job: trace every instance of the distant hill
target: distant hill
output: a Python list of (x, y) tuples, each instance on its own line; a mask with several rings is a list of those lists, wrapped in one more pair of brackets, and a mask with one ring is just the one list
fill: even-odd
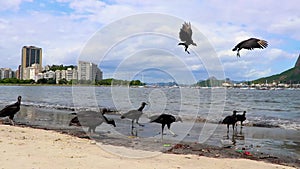
[(253, 81), (253, 83), (264, 83), (268, 82), (269, 83), (273, 82), (288, 83), (293, 83), (295, 84), (300, 82), (300, 54), (296, 62), (294, 67), (279, 74), (274, 75), (267, 77), (261, 78)]
[(223, 83), (226, 81), (224, 80), (218, 80), (218, 79), (214, 77), (211, 77), (206, 80), (202, 80), (198, 81), (195, 85), (197, 86), (204, 87), (215, 87), (222, 86), (222, 82)]
[(176, 82), (159, 82), (157, 83), (146, 83), (146, 85), (150, 85), (164, 87), (179, 86)]

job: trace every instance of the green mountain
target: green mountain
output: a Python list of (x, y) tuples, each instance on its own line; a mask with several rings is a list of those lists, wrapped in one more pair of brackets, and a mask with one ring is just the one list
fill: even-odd
[(282, 83), (291, 83), (295, 84), (300, 82), (300, 54), (299, 56), (294, 67), (283, 72), (279, 74), (274, 75), (267, 77), (262, 78), (252, 81), (252, 83), (264, 83), (268, 82), (269, 83), (273, 82)]
[(223, 83), (226, 81), (224, 80), (218, 80), (218, 79), (214, 77), (211, 77), (206, 80), (201, 80), (196, 83), (195, 86), (206, 87), (215, 87), (222, 86), (222, 82)]

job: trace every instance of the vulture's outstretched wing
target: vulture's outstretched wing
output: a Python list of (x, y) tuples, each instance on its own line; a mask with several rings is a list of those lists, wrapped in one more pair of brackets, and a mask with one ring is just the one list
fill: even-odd
[(191, 42), (192, 40), (192, 33), (191, 24), (186, 22), (182, 25), (182, 29), (181, 27), (179, 34), (179, 38), (181, 39), (181, 41), (187, 42)]
[(268, 45), (267, 41), (254, 38), (250, 38), (250, 39), (243, 41), (241, 45), (241, 48), (250, 49), (250, 50), (256, 48), (260, 48), (262, 49), (267, 47)]
[(238, 49), (242, 49), (242, 48), (246, 49), (251, 50), (255, 48), (260, 48), (262, 49), (267, 47), (268, 46), (268, 42), (264, 40), (254, 38), (250, 38), (250, 39), (245, 40), (239, 43), (235, 46), (234, 50)]
[(255, 38), (252, 38), (245, 40), (237, 44), (232, 50), (232, 51), (236, 51), (237, 49), (237, 56), (240, 57), (239, 51), (242, 49), (253, 50), (254, 48), (258, 48), (263, 49), (267, 47), (268, 47), (268, 42), (265, 40)]
[(260, 48), (263, 48), (261, 49), (268, 47), (268, 42), (264, 40), (260, 40), (257, 42), (260, 46)]

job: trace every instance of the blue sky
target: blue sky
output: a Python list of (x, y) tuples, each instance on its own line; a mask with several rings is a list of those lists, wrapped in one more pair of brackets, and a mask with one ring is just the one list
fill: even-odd
[[(100, 66), (104, 73), (104, 78), (115, 77), (130, 79), (143, 76), (146, 81), (152, 82), (164, 80), (168, 77), (179, 82), (189, 83), (195, 80), (204, 79), (212, 75), (222, 78), (227, 77), (234, 80), (251, 80), (279, 73), (294, 66), (300, 51), (300, 14), (297, 0), (290, 0), (284, 3), (271, 0), (236, 1), (230, 0), (225, 3), (217, 0), (199, 1), (195, 0), (187, 1), (171, 1), (115, 0), (101, 1), (93, 0), (12, 0), (0, 2), (0, 55), (1, 59), (0, 67), (9, 67), (16, 70), (21, 61), (21, 48), (25, 45), (33, 45), (43, 48), (43, 65), (51, 64), (76, 64), (78, 60), (90, 59)], [(263, 38), (269, 42), (269, 47), (263, 50), (241, 51), (241, 58), (237, 58), (235, 53), (230, 50), (240, 41), (251, 37)], [(193, 33), (193, 38), (197, 45), (191, 47), (191, 55), (186, 54), (181, 47), (177, 46), (179, 30), (183, 21), (188, 21), (192, 23)], [(160, 19), (149, 16), (144, 13), (157, 13)], [(104, 36), (111, 37), (111, 43), (102, 40)], [(93, 53), (86, 49), (94, 49)], [(150, 35), (146, 32), (156, 32)], [(124, 36), (123, 39), (117, 36)]]

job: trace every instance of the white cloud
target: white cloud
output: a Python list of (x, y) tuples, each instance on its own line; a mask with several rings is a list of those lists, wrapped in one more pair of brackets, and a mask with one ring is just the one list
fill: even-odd
[[(119, 61), (140, 49), (151, 46), (155, 48), (167, 49), (180, 57), (190, 70), (197, 71), (206, 69), (211, 70), (220, 70), (219, 61), (223, 66), (227, 75), (233, 79), (255, 78), (261, 75), (274, 73), (293, 65), (298, 55), (288, 48), (281, 47), (291, 39), (298, 44), (300, 39), (300, 17), (297, 6), (299, 2), (291, 0), (287, 3), (275, 3), (271, 1), (262, 1), (256, 0), (251, 2), (239, 1), (230, 1), (225, 5), (216, 0), (208, 1), (192, 1), (188, 3), (181, 1), (152, 1), (130, 0), (99, 1), (91, 0), (84, 1), (76, 0), (62, 0), (50, 1), (60, 7), (56, 12), (55, 8), (47, 9), (47, 2), (41, 6), (40, 2), (29, 0), (0, 1), (0, 12), (10, 10), (10, 13), (4, 13), (0, 18), (0, 30), (2, 34), (0, 39), (1, 67), (7, 67), (16, 68), (20, 60), (20, 50), (23, 45), (35, 45), (43, 48), (44, 56), (44, 64), (65, 64), (76, 63), (77, 57), (88, 41), (98, 31), (103, 29), (106, 25), (126, 16), (148, 12), (156, 12), (178, 17), (192, 23), (194, 33), (193, 37), (198, 45), (197, 47), (192, 46), (190, 50), (201, 54), (200, 58), (186, 54), (181, 46), (177, 46), (178, 40), (178, 33), (182, 23), (167, 21), (163, 24), (146, 25), (148, 21), (152, 23), (158, 18), (141, 18), (130, 24), (124, 23), (118, 25), (121, 29), (112, 29), (107, 32), (116, 35), (115, 39), (107, 37), (107, 45), (100, 45), (96, 41), (88, 47), (91, 51), (95, 51), (98, 53), (87, 53), (96, 58), (111, 45), (119, 46), (116, 50), (112, 50), (105, 62)], [(241, 58), (237, 58), (236, 53), (230, 50), (239, 42), (250, 37), (264, 38), (269, 41), (269, 47), (263, 50), (241, 51)], [(147, 35), (139, 40), (127, 47), (124, 40), (124, 45), (111, 43), (115, 41), (119, 42), (118, 36), (125, 34), (129, 36), (134, 32), (150, 31), (167, 33), (173, 40), (166, 41), (165, 39), (151, 38)], [(22, 9), (20, 5), (27, 2), (36, 3), (40, 10), (30, 9)], [(169, 64), (166, 60), (156, 61), (160, 64)], [(189, 10), (182, 11), (184, 7)], [(67, 8), (64, 12), (63, 8)]]
[(292, 18), (287, 18), (286, 20), (282, 20), (277, 23), (272, 24), (269, 28), (269, 31), (276, 33), (282, 34), (286, 34), (298, 40), (300, 40), (300, 32), (299, 34), (300, 26), (300, 15), (296, 16), (298, 17)]
[(19, 10), (19, 5), (20, 7), (21, 3), (26, 2), (31, 2), (34, 0), (4, 0), (0, 1), (0, 11), (11, 10), (15, 11)]
[(201, 69), (204, 67), (200, 64), (196, 64), (198, 65), (191, 65), (190, 68), (192, 71), (196, 71)]
[(271, 72), (271, 69), (269, 68), (267, 69), (259, 70), (253, 69), (249, 69), (251, 70), (247, 71), (245, 77), (251, 79), (255, 79), (257, 78), (269, 76)]

